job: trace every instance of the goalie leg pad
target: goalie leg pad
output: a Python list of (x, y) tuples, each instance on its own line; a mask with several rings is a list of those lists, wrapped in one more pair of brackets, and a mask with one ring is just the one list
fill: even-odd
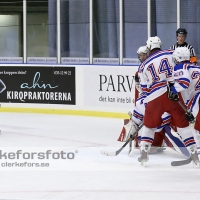
[[(122, 130), (118, 139), (116, 140), (122, 142), (126, 141), (126, 131), (124, 127), (125, 126), (123, 126)], [(129, 120), (130, 119), (124, 119), (124, 125), (125, 125), (128, 124)]]

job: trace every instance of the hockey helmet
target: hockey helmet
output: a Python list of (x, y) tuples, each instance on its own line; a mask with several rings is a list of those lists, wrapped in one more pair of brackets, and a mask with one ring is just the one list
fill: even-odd
[(145, 61), (147, 59), (149, 52), (148, 48), (146, 47), (148, 46), (142, 46), (140, 47), (139, 47), (138, 51), (137, 49), (138, 59), (139, 59), (141, 63)]
[(176, 36), (178, 36), (178, 34), (184, 34), (186, 37), (187, 33), (187, 32), (185, 28), (179, 28), (176, 32)]
[(153, 37), (149, 37), (146, 43), (147, 48), (150, 50), (157, 48), (159, 48), (160, 49), (162, 45), (160, 38), (157, 36)]
[(183, 61), (190, 61), (190, 52), (188, 48), (186, 47), (179, 47), (175, 49), (172, 55), (172, 56), (174, 63), (177, 63)]
[(142, 53), (147, 54), (148, 53), (148, 49), (147, 46), (143, 46), (139, 47), (139, 49), (137, 50), (137, 54), (141, 54)]

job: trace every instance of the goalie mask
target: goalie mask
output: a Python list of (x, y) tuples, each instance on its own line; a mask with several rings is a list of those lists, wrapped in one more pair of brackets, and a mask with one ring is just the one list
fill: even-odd
[(190, 61), (190, 52), (188, 48), (186, 47), (180, 47), (176, 48), (172, 55), (173, 62), (176, 64), (183, 61)]
[(138, 91), (138, 92), (142, 92), (141, 85), (140, 87), (140, 82), (138, 74), (138, 71), (135, 75), (135, 86)]
[(147, 48), (150, 50), (152, 50), (158, 48), (160, 49), (162, 45), (160, 38), (157, 36), (153, 37), (149, 37), (146, 43)]
[(139, 47), (138, 51), (137, 49), (138, 59), (139, 59), (141, 63), (145, 61), (147, 59), (149, 51), (148, 50), (147, 46), (143, 46)]

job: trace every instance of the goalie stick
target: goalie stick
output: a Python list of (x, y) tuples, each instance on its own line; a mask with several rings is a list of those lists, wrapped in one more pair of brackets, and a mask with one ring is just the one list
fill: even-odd
[[(129, 156), (132, 150), (132, 142), (134, 138), (133, 136), (131, 141), (130, 139), (129, 146), (129, 152), (128, 154)], [(132, 112), (129, 111), (128, 114), (130, 118), (131, 121), (133, 115)]]
[(102, 150), (101, 151), (102, 154), (106, 156), (117, 156), (124, 148), (127, 144), (133, 140), (133, 138), (137, 133), (143, 126), (143, 125), (142, 123), (134, 133), (130, 135), (130, 137), (123, 145), (120, 149), (114, 152), (109, 152)]
[(132, 139), (129, 143), (129, 152), (128, 154), (129, 156), (132, 151), (132, 142), (134, 138), (133, 136)]

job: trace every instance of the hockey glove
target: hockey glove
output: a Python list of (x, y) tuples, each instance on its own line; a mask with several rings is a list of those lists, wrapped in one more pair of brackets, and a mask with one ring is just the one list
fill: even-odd
[(191, 123), (193, 123), (195, 119), (192, 113), (188, 111), (188, 112), (185, 113), (185, 116), (188, 122), (189, 121)]
[(124, 126), (125, 132), (125, 136), (124, 141), (127, 141), (131, 136), (132, 138), (132, 134), (136, 132), (138, 128), (138, 126), (134, 121), (130, 119), (128, 123), (125, 125)]
[(178, 96), (179, 98), (178, 94), (175, 89), (173, 85), (174, 85), (174, 83), (170, 83), (170, 81), (167, 85), (167, 94), (169, 99), (174, 101), (178, 101)]

